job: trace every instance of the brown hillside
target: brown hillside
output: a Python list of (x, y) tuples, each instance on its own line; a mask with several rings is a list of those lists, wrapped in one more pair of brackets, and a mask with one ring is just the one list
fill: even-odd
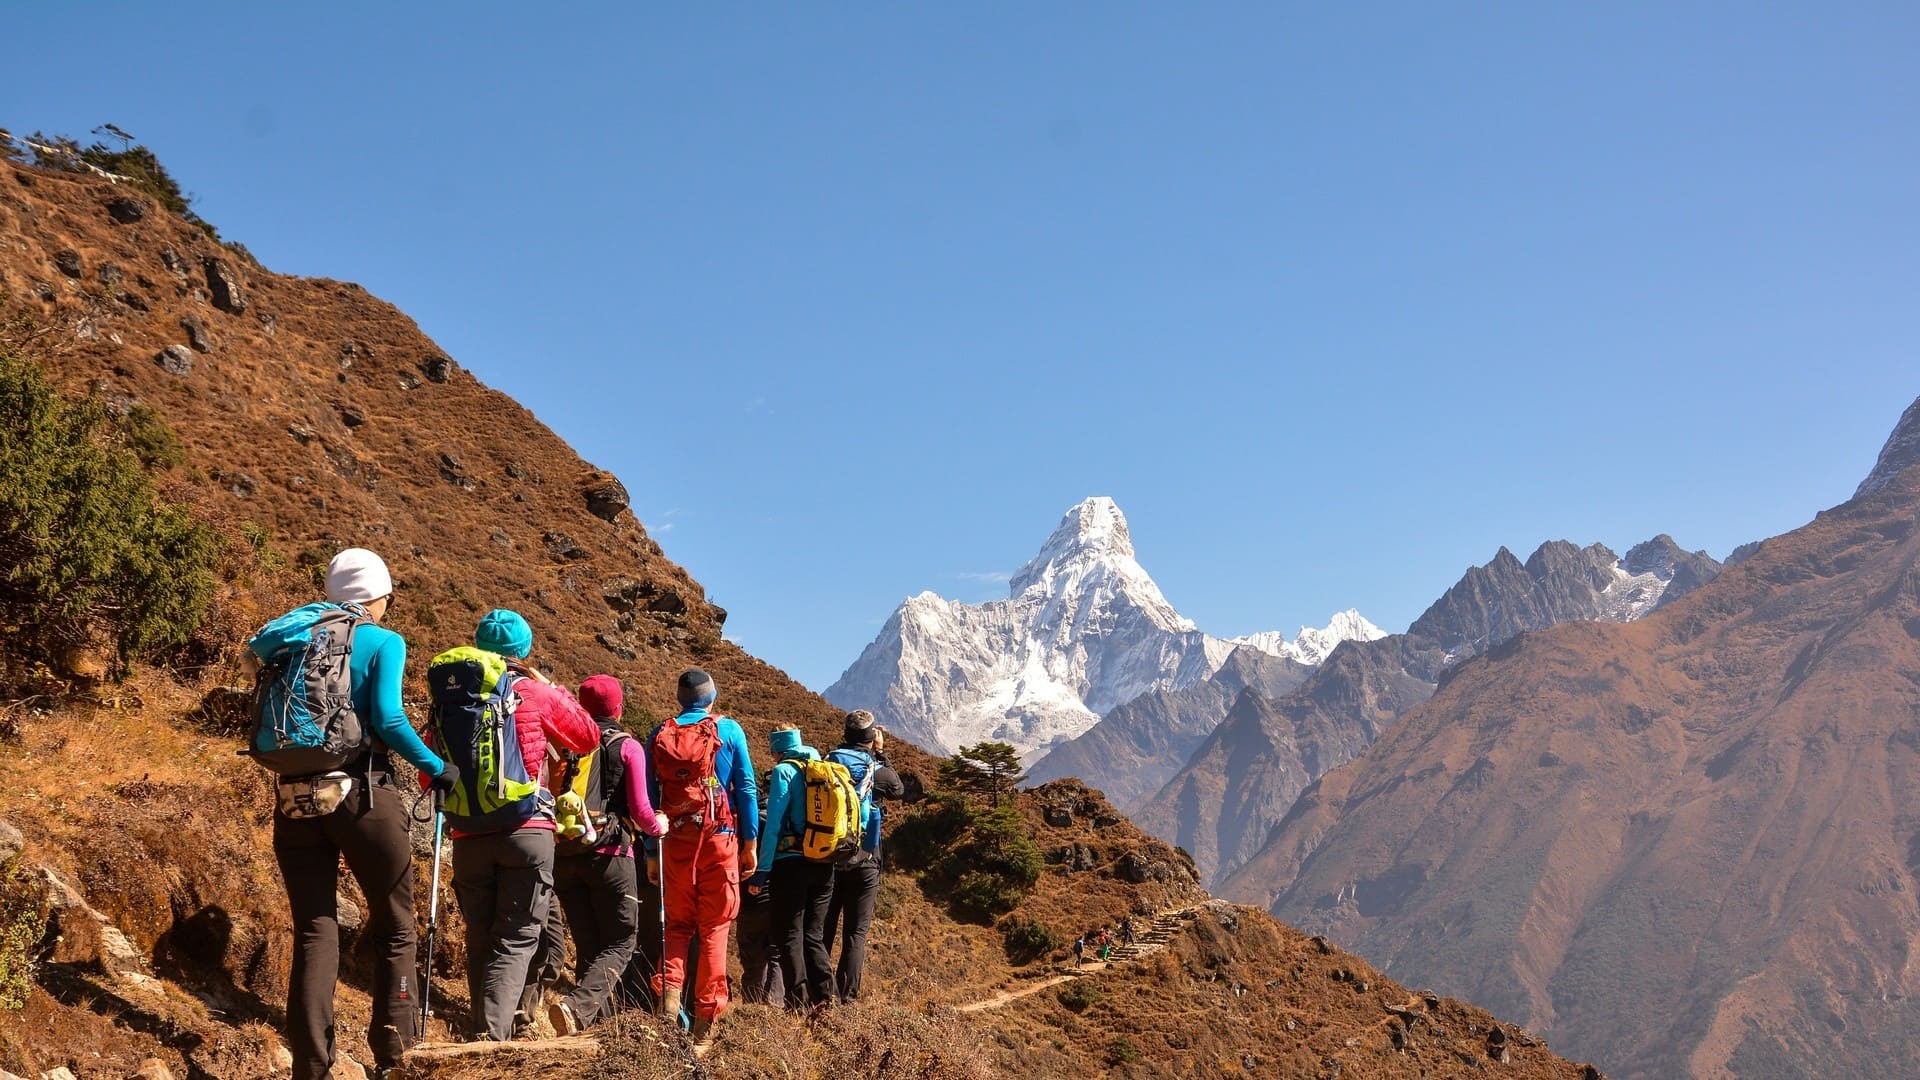
[[(9, 308), (50, 329), (30, 352), (68, 390), (151, 407), (184, 441), (189, 459), (163, 485), (216, 518), (258, 523), (292, 564), (291, 580), (227, 581), (227, 619), (280, 605), (337, 546), (362, 543), (387, 555), (401, 588), (391, 623), (409, 638), (415, 670), (435, 649), (466, 640), (479, 613), (496, 604), (519, 607), (540, 634), (536, 656), (568, 683), (599, 670), (625, 678), (635, 727), (668, 711), (672, 674), (693, 663), (716, 672), (725, 709), (745, 721), (759, 748), (774, 725), (797, 722), (821, 745), (837, 734), (839, 711), (719, 637), (722, 615), (621, 504), (610, 484), (524, 409), (465, 374), (400, 312), (349, 284), (273, 275), (132, 191), (95, 178), (0, 161), (0, 283)], [(11, 636), (0, 654), (0, 936), (29, 933), (39, 963), (23, 1008), (0, 1008), (0, 1069), (36, 1076), (63, 1065), (82, 1077), (127, 1077), (152, 1057), (180, 1077), (240, 1080), (274, 1073), (291, 935), (268, 839), (271, 801), (262, 772), (232, 752), (241, 740), (228, 693), (239, 672), (230, 655), (205, 666), (143, 667), (108, 683), (85, 660)], [(1204, 902), (1189, 863), (1117, 814), (1098, 793), (1064, 782), (1019, 795), (1017, 804), (1046, 864), (1033, 893), (996, 926), (957, 919), (936, 874), (890, 872), (878, 906), (867, 1003), (811, 1028), (769, 1010), (744, 1009), (727, 1025), (715, 1073), (898, 1076), (1163, 1074), (1184, 1072), (1178, 1058), (1118, 1061), (1112, 1035), (1136, 1007), (1170, 1047), (1227, 1047), (1277, 1062), (1308, 1048), (1352, 1077), (1377, 1067), (1384, 1012), (1352, 1008), (1353, 989), (1307, 977), (1287, 994), (1303, 1021), (1290, 1029), (1257, 998), (1236, 1005), (1246, 1030), (1223, 1041), (1208, 1010), (1165, 1013), (1116, 969), (1100, 1024), (1054, 1010), (957, 1010), (1049, 976), (1065, 948), (1017, 963), (1007, 952), (1014, 922), (1063, 940), (1129, 913), (1152, 913)], [(619, 1067), (596, 1065), (594, 1075), (698, 1075), (678, 1042), (636, 1019), (606, 1034)], [(1300, 963), (1262, 937), (1262, 948), (1221, 948), (1241, 983), (1292, 987)], [(444, 1020), (463, 1018), (458, 919), (443, 895), (443, 942), (433, 974)], [(349, 956), (343, 968), (340, 1046), (361, 1052), (367, 1016), (364, 969)], [(1155, 974), (1158, 995), (1185, 1001), (1216, 997), (1218, 963)], [(510, 1052), (434, 1075), (582, 1075), (578, 1060), (554, 1069), (514, 1067)], [(1520, 1047), (1521, 1077), (1578, 1075), (1540, 1047)], [(893, 755), (914, 784), (937, 777), (924, 753), (903, 745)], [(348, 947), (359, 898), (343, 876)], [(50, 899), (56, 909), (45, 936), (32, 919)], [(1442, 1016), (1478, 1015), (1448, 1002)]]
[(1359, 758), (1310, 787), (1261, 853), (1228, 882), (1227, 892), (1331, 936), (1397, 974), (1521, 1018), (1622, 1076), (1920, 1076), (1920, 1019), (1910, 945), (1920, 928), (1920, 822), (1911, 793), (1920, 774), (1920, 470), (1906, 470), (1880, 490), (1771, 541), (1712, 583), (1635, 624), (1572, 624), (1519, 638), (1470, 664)]

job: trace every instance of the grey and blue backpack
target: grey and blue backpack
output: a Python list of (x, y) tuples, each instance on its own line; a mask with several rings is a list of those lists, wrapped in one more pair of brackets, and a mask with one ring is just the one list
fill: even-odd
[(363, 609), (329, 603), (305, 605), (268, 623), (248, 643), (263, 665), (256, 680), (252, 706), (253, 722), (247, 753), (267, 769), (282, 777), (303, 777), (337, 770), (366, 751), (369, 741), (367, 730), (351, 701), (352, 679), (350, 665), (354, 632), (372, 621)]

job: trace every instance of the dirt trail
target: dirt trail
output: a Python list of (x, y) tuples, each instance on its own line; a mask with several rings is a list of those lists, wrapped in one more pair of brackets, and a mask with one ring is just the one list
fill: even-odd
[(1172, 940), (1206, 905), (1202, 904), (1165, 911), (1155, 917), (1149, 928), (1132, 943), (1115, 946), (1110, 961), (1099, 961), (1077, 966), (1018, 989), (1001, 990), (988, 999), (959, 1006), (956, 1011), (969, 1013), (998, 1008), (1065, 983), (1107, 971), (1117, 966), (1135, 962), (1165, 949)]

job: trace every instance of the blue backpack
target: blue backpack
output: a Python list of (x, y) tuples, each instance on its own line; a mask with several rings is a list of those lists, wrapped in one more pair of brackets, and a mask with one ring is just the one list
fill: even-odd
[(263, 665), (256, 679), (252, 705), (253, 723), (247, 753), (266, 768), (282, 777), (303, 777), (337, 770), (367, 750), (371, 740), (352, 703), (351, 651), (355, 630), (371, 622), (363, 610), (327, 602), (303, 606), (268, 623), (248, 643)]
[(543, 813), (552, 814), (551, 796), (544, 792), (538, 778), (540, 763), (524, 761), (518, 738), (516, 712), (520, 699), (514, 688), (518, 678), (504, 656), (471, 646), (461, 646), (436, 655), (427, 670), (431, 701), (430, 724), (437, 750), (460, 769), (462, 779), (444, 800), (444, 814), (463, 833), (510, 830)]
[(858, 792), (862, 803), (870, 804), (875, 760), (868, 752), (847, 747), (840, 747), (826, 753), (825, 760), (837, 763), (846, 768)]

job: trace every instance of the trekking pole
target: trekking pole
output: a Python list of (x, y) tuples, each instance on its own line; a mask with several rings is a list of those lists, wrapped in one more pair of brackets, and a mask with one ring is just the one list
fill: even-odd
[(417, 1037), (424, 1039), (428, 1020), (432, 1017), (431, 994), (433, 958), (437, 934), (437, 914), (444, 828), (443, 793), (434, 792), (434, 820), (433, 857), (428, 922), (426, 936), (426, 957), (421, 979), (422, 995), (422, 1009), (418, 1023)]
[(658, 886), (659, 890), (659, 923), (661, 947), (656, 964), (657, 989), (655, 1007), (659, 1011), (664, 1005), (666, 988), (665, 975), (667, 952), (667, 929), (666, 888), (667, 872), (665, 860), (665, 834), (656, 838)]

